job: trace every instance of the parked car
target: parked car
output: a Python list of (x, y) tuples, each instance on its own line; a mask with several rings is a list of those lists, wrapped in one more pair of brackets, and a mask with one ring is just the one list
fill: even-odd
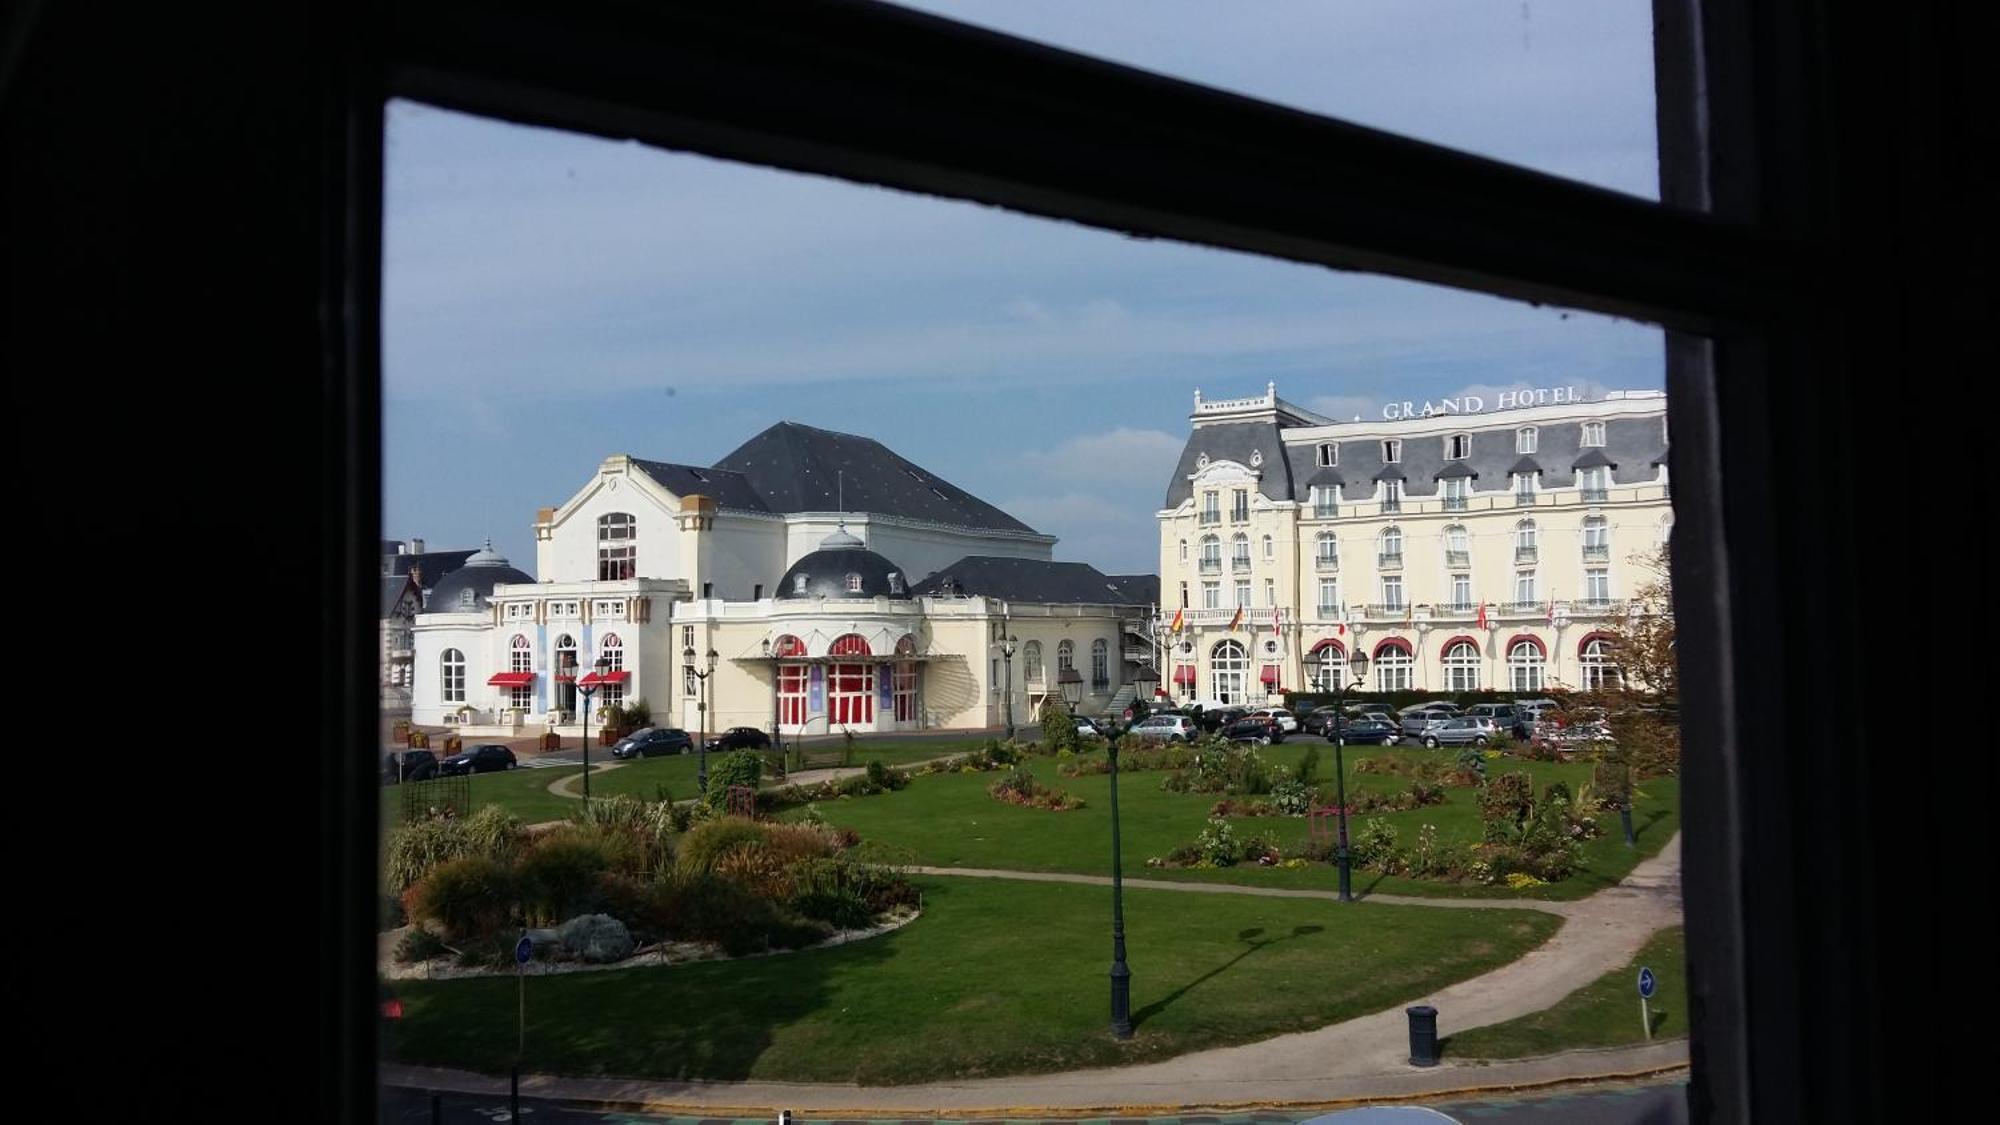
[[(1373, 716), (1343, 721), (1339, 735), (1341, 745), (1395, 745), (1400, 739), (1398, 727), (1386, 718)], [(1326, 736), (1330, 741), (1335, 737), (1330, 730)]]
[(411, 749), (385, 755), (383, 777), (385, 784), (396, 784), (403, 780), (414, 781), (424, 780), (437, 775), (438, 761), (434, 752), (428, 749)]
[(1399, 724), (1399, 731), (1404, 736), (1422, 739), (1431, 732), (1452, 719), (1454, 715), (1432, 709), (1413, 709), (1403, 714)]
[(1200, 730), (1209, 733), (1217, 732), (1226, 726), (1246, 716), (1249, 712), (1246, 708), (1226, 706), (1210, 709), (1205, 709), (1197, 716), (1192, 716)]
[(1293, 733), (1299, 730), (1299, 723), (1297, 719), (1289, 710), (1282, 708), (1261, 708), (1249, 712), (1252, 717), (1268, 717), (1279, 723), (1286, 733)]
[(1232, 742), (1244, 742), (1259, 745), (1268, 745), (1284, 741), (1285, 733), (1281, 722), (1267, 713), (1247, 715), (1228, 724), (1221, 730), (1222, 736)]
[(1468, 708), (1464, 714), (1489, 718), (1500, 731), (1513, 733), (1521, 718), (1521, 712), (1514, 704), (1504, 703), (1484, 703)]
[(518, 767), (516, 756), (508, 747), (498, 744), (484, 744), (474, 746), (439, 762), (437, 768), (438, 775), (449, 776), (510, 770)]
[(1150, 716), (1137, 724), (1128, 732), (1145, 739), (1172, 742), (1187, 742), (1196, 734), (1197, 728), (1188, 716), (1176, 714)]
[(641, 758), (659, 755), (690, 752), (694, 749), (692, 737), (686, 731), (668, 727), (647, 727), (635, 732), (620, 740), (612, 747), (611, 754), (616, 759)]
[(1432, 728), (1422, 736), (1423, 745), (1430, 748), (1437, 748), (1444, 745), (1471, 745), (1483, 747), (1489, 744), (1498, 733), (1498, 729), (1492, 719), (1482, 716), (1467, 715), (1449, 718), (1440, 725)]
[(1111, 738), (1115, 737), (1112, 726), (1106, 721), (1080, 715), (1074, 717), (1074, 725), (1077, 733), (1082, 736)]
[(770, 746), (769, 734), (757, 728), (745, 726), (730, 728), (711, 738), (706, 746), (711, 752), (741, 749), (764, 749)]

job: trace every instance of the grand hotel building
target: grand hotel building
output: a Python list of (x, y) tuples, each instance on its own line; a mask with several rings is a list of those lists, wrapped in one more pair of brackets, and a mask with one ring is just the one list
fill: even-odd
[[(1359, 645), (1373, 660), (1367, 690), (1541, 690), (1556, 685), (1591, 686), (1618, 674), (1603, 630), (1623, 617), (1633, 588), (1653, 577), (1638, 564), (1664, 542), (1671, 527), (1664, 392), (1609, 392), (1600, 401), (1580, 402), (1574, 392), (1538, 395), (1555, 403), (1463, 414), (1459, 404), (1386, 422), (1337, 422), (1283, 401), (1269, 384), (1261, 396), (1206, 402), (1196, 390), (1190, 435), (1159, 512), (1162, 626), (1158, 631), (1162, 677), (1177, 699), (1224, 703), (1267, 700), (1283, 689), (1330, 689), (1350, 649)], [(1183, 627), (1167, 629), (1179, 607)]]

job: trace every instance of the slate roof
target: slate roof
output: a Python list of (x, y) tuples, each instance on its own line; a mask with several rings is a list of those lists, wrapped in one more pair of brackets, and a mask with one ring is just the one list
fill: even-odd
[(1331, 466), (1325, 466), (1319, 468), (1313, 475), (1304, 481), (1305, 487), (1343, 487), (1346, 482), (1337, 469)]
[(1391, 463), (1385, 465), (1371, 478), (1376, 481), (1391, 480), (1407, 480), (1408, 476), (1399, 464)]
[[(775, 594), (778, 599), (824, 598), (863, 598), (884, 597), (907, 599), (912, 595), (907, 581), (898, 589), (891, 583), (891, 576), (900, 575), (901, 568), (886, 557), (859, 545), (824, 547), (804, 555), (789, 568), (778, 584)], [(861, 590), (851, 590), (847, 584), (847, 575), (859, 575)], [(803, 590), (798, 584), (800, 577), (805, 580)]]
[[(736, 475), (746, 492), (761, 503), (754, 509), (782, 513), (851, 511), (900, 517), (962, 527), (1034, 533), (1032, 528), (990, 504), (905, 459), (874, 439), (815, 428), (792, 422), (781, 422), (764, 430), (715, 463), (712, 471)], [(737, 507), (749, 505), (731, 503), (718, 495), (718, 505)], [(671, 470), (688, 471), (686, 466), (667, 466)]]
[(700, 495), (712, 498), (721, 507), (743, 510), (768, 511), (766, 504), (757, 491), (740, 472), (631, 458), (632, 462), (650, 477), (677, 496)]
[[(384, 575), (381, 580), (381, 603), (380, 616), (385, 617), (389, 616), (413, 584), (407, 573), (402, 575)], [(419, 591), (418, 608), (421, 609), (421, 592)]]
[[(1168, 486), (1164, 507), (1175, 508), (1193, 494), (1190, 477), (1198, 471), (1201, 455), (1206, 454), (1211, 461), (1227, 460), (1237, 462), (1260, 473), (1258, 492), (1269, 500), (1292, 500), (1297, 467), (1288, 458), (1299, 455), (1300, 451), (1287, 451), (1276, 422), (1242, 422), (1197, 427), (1191, 434)], [(1253, 453), (1261, 453), (1261, 463), (1253, 466)], [(1308, 449), (1302, 452), (1308, 460), (1312, 452)]]
[(1085, 563), (986, 556), (967, 556), (927, 577), (913, 589), (916, 594), (935, 596), (986, 596), (1015, 601), (1084, 604), (1149, 605), (1157, 598), (1157, 579), (1153, 576), (1125, 576), (1151, 579), (1155, 584), (1152, 597), (1138, 598), (1140, 591), (1131, 582), (1121, 583)]
[(1523, 455), (1509, 470), (1509, 478), (1521, 474), (1533, 474), (1543, 472), (1542, 468), (1533, 457)]
[(1572, 462), (1572, 468), (1611, 467), (1616, 469), (1616, 462), (1606, 455), (1602, 448), (1592, 447), (1587, 449)]
[(1161, 584), (1158, 574), (1134, 574), (1132, 575), (1108, 575), (1110, 582), (1126, 593), (1126, 604), (1158, 604)]
[(1462, 460), (1453, 460), (1436, 474), (1434, 479), (1475, 478), (1480, 475)]
[(1670, 463), (1670, 447), (1663, 447), (1657, 456), (1651, 459), (1650, 464), (1655, 466)]
[(417, 554), (407, 554), (395, 555), (390, 558), (390, 576), (405, 576), (414, 564), (422, 569), (420, 583), (427, 589), (434, 588), (441, 579), (463, 566), (476, 551), (472, 550), (457, 551), (434, 551)]

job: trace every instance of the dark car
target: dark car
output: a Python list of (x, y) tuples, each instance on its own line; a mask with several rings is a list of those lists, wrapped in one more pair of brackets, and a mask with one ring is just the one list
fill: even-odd
[(1079, 715), (1074, 718), (1074, 726), (1077, 733), (1082, 736), (1089, 737), (1112, 737), (1113, 726), (1104, 720)]
[(438, 763), (437, 770), (440, 775), (449, 776), (510, 770), (518, 767), (518, 762), (511, 749), (499, 744), (486, 744), (475, 746)]
[(385, 755), (383, 766), (383, 781), (388, 784), (396, 784), (403, 780), (413, 781), (424, 780), (435, 776), (438, 771), (438, 761), (434, 753), (427, 749), (411, 749)]
[[(1396, 743), (1399, 736), (1395, 725), (1381, 718), (1368, 716), (1341, 716), (1339, 729), (1343, 744), (1366, 744), (1389, 745)], [(1329, 741), (1335, 738), (1335, 711), (1324, 709), (1313, 713), (1301, 722), (1301, 731), (1315, 734)]]
[(707, 745), (709, 751), (727, 751), (739, 749), (764, 749), (769, 747), (771, 743), (768, 733), (757, 728), (748, 726), (731, 728), (710, 739)]
[(641, 758), (659, 755), (691, 752), (694, 748), (693, 738), (685, 731), (677, 728), (657, 727), (648, 727), (635, 732), (615, 744), (610, 752), (616, 759)]
[(1284, 741), (1285, 733), (1282, 725), (1275, 717), (1247, 715), (1231, 722), (1222, 728), (1222, 736), (1232, 742), (1244, 742), (1267, 745)]
[(1219, 731), (1247, 716), (1249, 712), (1247, 708), (1230, 706), (1212, 709), (1204, 709), (1199, 715), (1194, 717), (1200, 729), (1211, 733)]

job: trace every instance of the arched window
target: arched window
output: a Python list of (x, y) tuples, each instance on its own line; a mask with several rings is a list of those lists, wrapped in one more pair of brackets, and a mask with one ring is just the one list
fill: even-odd
[(1541, 644), (1530, 638), (1520, 638), (1510, 645), (1507, 658), (1511, 690), (1515, 692), (1526, 692), (1543, 690), (1546, 661)]
[[(516, 634), (509, 641), (509, 671), (519, 673), (531, 672), (533, 668), (533, 652), (531, 643), (525, 635)], [(512, 710), (525, 711), (532, 707), (533, 686), (510, 686), (508, 705)]]
[(1622, 681), (1622, 672), (1613, 659), (1612, 642), (1604, 637), (1593, 636), (1584, 640), (1579, 653), (1581, 683), (1585, 690), (1610, 690), (1618, 688)]
[(913, 636), (905, 634), (896, 642), (895, 653), (899, 659), (894, 666), (892, 691), (893, 701), (893, 716), (899, 722), (914, 721), (917, 717), (916, 699), (918, 666), (912, 658), (916, 655), (917, 645)]
[(1069, 670), (1073, 668), (1073, 643), (1068, 640), (1064, 640), (1059, 643), (1057, 650), (1057, 669), (1058, 673)]
[(1446, 436), (1445, 441), (1445, 458), (1453, 460), (1465, 459), (1469, 456), (1472, 434), (1462, 432)]
[(1232, 569), (1248, 569), (1251, 564), (1251, 558), (1249, 538), (1246, 533), (1238, 532), (1232, 538)]
[(1475, 644), (1469, 641), (1460, 640), (1452, 643), (1446, 648), (1443, 658), (1446, 690), (1466, 692), (1479, 690), (1480, 655)]
[(1102, 638), (1092, 641), (1092, 664), (1091, 683), (1093, 691), (1101, 692), (1108, 689), (1110, 682), (1108, 656), (1108, 642)]
[(780, 657), (803, 657), (807, 655), (806, 645), (797, 635), (786, 634), (777, 637), (773, 645), (773, 654)]
[(887, 577), (889, 592), (893, 595), (903, 595), (906, 591), (904, 581), (900, 572), (891, 571)]
[(808, 581), (808, 575), (802, 573), (795, 575), (794, 588), (795, 595), (803, 595), (807, 593)]
[(1178, 541), (1178, 559), (1180, 563), (1184, 564), (1188, 561), (1189, 555), (1188, 541), (1183, 538)]
[(1222, 704), (1242, 703), (1245, 697), (1248, 662), (1246, 653), (1242, 645), (1234, 641), (1222, 641), (1211, 650), (1211, 680), (1215, 697)]
[(1029, 684), (1041, 684), (1044, 679), (1042, 644), (1038, 641), (1030, 640), (1024, 647), (1024, 677)]
[[(839, 662), (828, 666), (829, 693), (828, 698), (830, 724), (834, 729), (873, 723), (875, 692), (875, 664), (862, 662)], [(829, 655), (836, 657), (868, 657), (871, 651), (866, 639), (857, 634), (846, 634), (835, 639), (829, 649)]]
[(1315, 557), (1316, 565), (1323, 568), (1337, 567), (1338, 563), (1337, 535), (1329, 530), (1318, 533), (1315, 539)]
[[(616, 673), (624, 670), (624, 653), (622, 641), (616, 634), (606, 633), (600, 641), (599, 656), (607, 662), (607, 672)], [(601, 707), (608, 708), (622, 705), (625, 688), (623, 683), (614, 678), (604, 682), (598, 697)]]
[(1338, 641), (1325, 640), (1318, 643), (1308, 658), (1308, 668), (1314, 690), (1323, 692), (1339, 690), (1344, 682), (1346, 654)]
[(1274, 537), (1266, 533), (1262, 538), (1263, 557), (1268, 560), (1274, 558)]
[(1580, 444), (1584, 447), (1601, 447), (1605, 445), (1605, 424), (1601, 422), (1586, 422), (1581, 424), (1581, 439)]
[(576, 638), (569, 634), (562, 634), (556, 640), (553, 653), (554, 659), (554, 679), (556, 694), (555, 707), (566, 712), (575, 712), (577, 703), (575, 681), (577, 675), (578, 651)]
[[(808, 690), (810, 678), (810, 666), (803, 663), (788, 663), (781, 660), (776, 670), (780, 727), (800, 727), (809, 719)], [(772, 646), (773, 655), (782, 658), (799, 658), (807, 655), (806, 644), (796, 635), (787, 634), (778, 636)]]
[(636, 518), (628, 513), (609, 513), (599, 517), (597, 522), (598, 542), (598, 578), (605, 581), (635, 578), (636, 566)]
[(1445, 544), (1449, 564), (1462, 565), (1469, 560), (1469, 532), (1463, 524), (1454, 524), (1447, 527), (1444, 534)]
[(1406, 642), (1391, 638), (1378, 645), (1374, 661), (1377, 677), (1377, 690), (1381, 692), (1404, 691), (1413, 689), (1414, 657)]
[(441, 655), (441, 700), (446, 703), (464, 703), (466, 696), (466, 664), (464, 656), (460, 649), (446, 649)]
[(1535, 427), (1524, 427), (1516, 431), (1516, 454), (1532, 454), (1537, 452), (1538, 432)]
[(1383, 529), (1379, 537), (1380, 553), (1384, 561), (1400, 561), (1402, 555), (1403, 535), (1399, 527), (1391, 526)]
[(1221, 566), (1220, 540), (1218, 536), (1211, 534), (1202, 536), (1200, 542), (1200, 568), (1205, 571), (1219, 571)]
[(1535, 551), (1538, 544), (1537, 527), (1534, 520), (1521, 520), (1515, 526), (1515, 546), (1517, 555), (1524, 552), (1531, 553)]
[(863, 586), (862, 577), (859, 573), (848, 573), (845, 577), (845, 587), (848, 592), (858, 593), (862, 591)]

